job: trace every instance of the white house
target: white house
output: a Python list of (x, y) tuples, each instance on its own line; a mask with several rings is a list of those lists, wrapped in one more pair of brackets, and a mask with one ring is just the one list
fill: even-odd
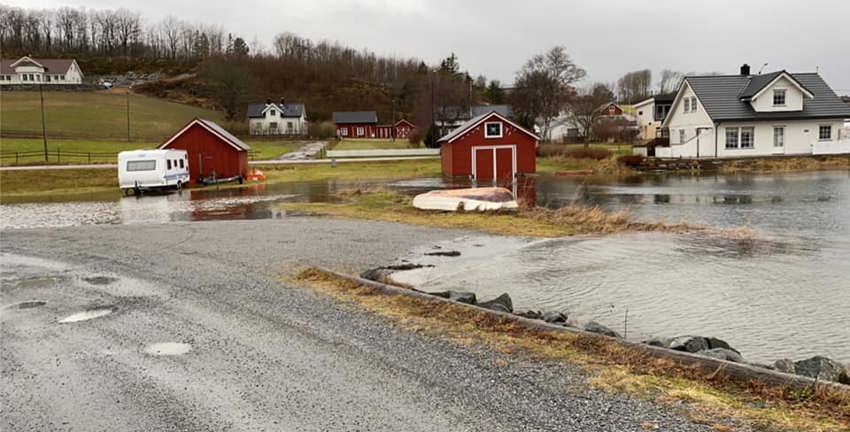
[(247, 116), (249, 123), (249, 130), (251, 135), (274, 135), (297, 136), (306, 136), (308, 133), (308, 125), (304, 103), (285, 102), (282, 98), (278, 104), (268, 99), (265, 103), (249, 104), (247, 111)]
[(850, 118), (850, 107), (841, 100), (817, 73), (789, 73), (784, 70), (760, 75), (751, 75), (749, 65), (743, 65), (740, 75), (691, 76), (684, 79), (676, 95), (669, 114), (661, 126), (669, 130), (669, 146), (654, 148), (656, 157), (715, 158), (778, 155), (806, 155), (850, 153), (850, 137), (840, 136), (845, 120)]
[(670, 94), (659, 94), (637, 103), (633, 106), (635, 110), (635, 118), (639, 132), (638, 139), (645, 140), (653, 139), (657, 137), (657, 132), (660, 128), (662, 123), (666, 118), (676, 94)]
[(35, 59), (28, 56), (24, 56), (16, 60), (12, 59), (0, 59), (0, 85), (42, 84), (50, 85), (82, 84), (83, 74), (75, 59)]

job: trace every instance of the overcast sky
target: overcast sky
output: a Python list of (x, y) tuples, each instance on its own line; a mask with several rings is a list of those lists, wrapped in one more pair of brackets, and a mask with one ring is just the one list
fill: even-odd
[(687, 72), (736, 73), (741, 63), (748, 62), (756, 72), (766, 62), (765, 71), (784, 69), (794, 72), (819, 71), (838, 94), (850, 94), (850, 0), (779, 1), (775, 0), (598, 0), (587, 1), (541, 0), (502, 1), (493, 0), (208, 0), (204, 2), (164, 0), (0, 0), (4, 3), (24, 7), (82, 6), (99, 9), (123, 7), (141, 12), (148, 23), (170, 15), (189, 21), (216, 24), (250, 42), (256, 38), (268, 48), (275, 34), (288, 31), (310, 38), (336, 40), (355, 48), (367, 48), (380, 54), (420, 58), (433, 64), (455, 51), (464, 70), (510, 83), (525, 59), (554, 45), (565, 45), (576, 63), (588, 71), (587, 83), (594, 81), (612, 82), (629, 70), (651, 68), (657, 81), (659, 70), (666, 68)]

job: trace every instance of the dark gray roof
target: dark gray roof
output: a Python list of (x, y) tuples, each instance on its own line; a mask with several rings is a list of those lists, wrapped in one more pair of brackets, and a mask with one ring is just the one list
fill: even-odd
[[(285, 102), (284, 104), (276, 103), (271, 103), (279, 112), (283, 113), (283, 117), (300, 117), (304, 114), (305, 108), (304, 103), (292, 102)], [(257, 103), (253, 104), (250, 104), (247, 109), (247, 118), (259, 118), (263, 117), (263, 112), (268, 105), (265, 103)]]
[(212, 129), (219, 134), (229, 141), (234, 145), (246, 151), (250, 150), (251, 147), (214, 122), (209, 120), (201, 119), (197, 119), (202, 123)]
[(804, 73), (790, 74), (800, 85), (813, 94), (815, 98), (804, 98), (803, 111), (773, 112), (756, 112), (748, 101), (741, 100), (744, 94), (755, 94), (754, 88), (761, 89), (776, 77), (778, 73), (751, 76), (735, 75), (697, 76), (686, 77), (685, 81), (690, 85), (708, 114), (715, 121), (752, 120), (784, 120), (818, 118), (850, 118), (850, 107), (843, 103), (833, 91), (817, 73)]
[(377, 123), (377, 116), (375, 111), (356, 111), (352, 112), (333, 112), (333, 122), (337, 124), (372, 123)]
[(471, 117), (476, 117), (483, 114), (486, 114), (492, 111), (495, 111), (501, 115), (510, 118), (512, 114), (511, 105), (475, 105), (470, 108), (471, 113)]

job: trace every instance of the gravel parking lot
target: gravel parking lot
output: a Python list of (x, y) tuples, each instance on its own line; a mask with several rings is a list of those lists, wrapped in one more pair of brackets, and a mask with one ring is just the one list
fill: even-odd
[(496, 353), (481, 347), (464, 346), (415, 333), (279, 280), (302, 265), (322, 265), (349, 273), (386, 263), (417, 245), (455, 238), (470, 233), (377, 222), (289, 217), (277, 220), (222, 221), (144, 225), (106, 225), (2, 232), (0, 275), (2, 282), (0, 410), (1, 430), (316, 430), (461, 431), (529, 430), (642, 431), (653, 425), (664, 431), (711, 430), (676, 414), (673, 408), (593, 389), (584, 384), (585, 374), (576, 366)]

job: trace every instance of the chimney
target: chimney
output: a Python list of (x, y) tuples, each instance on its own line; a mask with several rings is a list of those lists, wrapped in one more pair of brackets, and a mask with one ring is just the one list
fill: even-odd
[(284, 106), (285, 102), (285, 100), (282, 96), (280, 99), (280, 105), (283, 106)]
[(750, 66), (746, 63), (742, 65), (740, 69), (740, 75), (745, 76), (750, 76)]
[(272, 102), (273, 101), (269, 98), (267, 98), (265, 103), (267, 104), (265, 105), (270, 105)]

